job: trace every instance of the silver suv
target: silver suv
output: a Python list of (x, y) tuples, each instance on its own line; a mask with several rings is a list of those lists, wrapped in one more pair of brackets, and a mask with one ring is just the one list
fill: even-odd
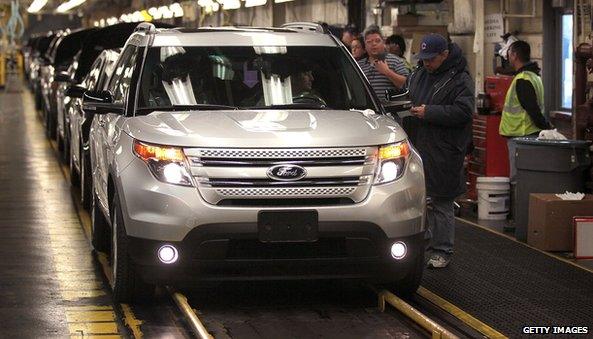
[(404, 109), (406, 102), (381, 104), (350, 54), (336, 38), (313, 25), (301, 24), (278, 28), (256, 28), (158, 29), (142, 23), (123, 49), (106, 90), (86, 92), (83, 99), (84, 111), (94, 113), (89, 139), (93, 174), (92, 224), (94, 243), (110, 253), (113, 272), (113, 294), (116, 300), (126, 301), (152, 293), (155, 284), (213, 280), (358, 278), (387, 284), (405, 294), (416, 290), (423, 272), (425, 189), (422, 161), (399, 125), (387, 112)]

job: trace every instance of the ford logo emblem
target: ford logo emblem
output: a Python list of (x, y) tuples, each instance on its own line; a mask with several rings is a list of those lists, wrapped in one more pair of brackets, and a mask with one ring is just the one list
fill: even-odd
[(276, 165), (269, 168), (267, 172), (268, 177), (274, 180), (281, 181), (296, 181), (301, 179), (305, 177), (307, 172), (303, 167), (296, 165), (285, 164), (283, 165)]

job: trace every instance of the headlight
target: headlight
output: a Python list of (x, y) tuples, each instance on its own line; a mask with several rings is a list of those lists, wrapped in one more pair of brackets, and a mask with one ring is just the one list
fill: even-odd
[(193, 186), (190, 176), (186, 167), (186, 158), (181, 148), (166, 146), (153, 145), (134, 140), (133, 149), (135, 155), (145, 162), (154, 176), (160, 181), (172, 184), (187, 186)]
[(382, 184), (392, 182), (398, 179), (403, 175), (410, 152), (410, 147), (407, 141), (403, 141), (399, 143), (381, 146), (378, 153), (378, 164), (377, 173), (375, 177), (375, 184)]

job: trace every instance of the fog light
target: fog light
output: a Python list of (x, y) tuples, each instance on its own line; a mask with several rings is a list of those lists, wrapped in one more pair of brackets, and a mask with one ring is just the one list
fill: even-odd
[(159, 248), (158, 253), (158, 257), (160, 261), (166, 264), (171, 264), (177, 261), (178, 257), (178, 251), (174, 246), (170, 245), (164, 245)]
[(391, 247), (391, 255), (394, 259), (399, 260), (403, 259), (406, 255), (407, 253), (407, 249), (406, 244), (400, 241), (396, 241)]

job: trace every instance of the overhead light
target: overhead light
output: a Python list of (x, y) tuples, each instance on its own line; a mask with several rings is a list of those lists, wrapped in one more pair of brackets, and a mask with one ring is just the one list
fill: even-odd
[(101, 27), (105, 27), (106, 24), (105, 19), (100, 19), (99, 24)]
[(148, 13), (152, 16), (153, 19), (158, 20), (162, 18), (162, 15), (160, 11), (155, 7), (152, 7), (148, 9)]
[(281, 3), (293, 1), (294, 0), (274, 0), (275, 3)]
[(267, 0), (246, 0), (245, 2), (245, 6), (246, 8), (250, 7), (261, 6), (266, 4), (267, 2)]
[(28, 8), (27, 11), (30, 13), (36, 13), (38, 12), (47, 4), (48, 0), (34, 0)]
[(201, 7), (211, 7), (213, 3), (213, 1), (211, 0), (198, 0), (198, 5)]
[(61, 4), (61, 5), (57, 7), (56, 11), (60, 13), (64, 13), (69, 11), (74, 8), (82, 4), (87, 0), (70, 0), (68, 1)]
[[(184, 11), (182, 7), (179, 3), (174, 3), (169, 6), (169, 9), (173, 12), (173, 16), (176, 17), (183, 17), (184, 15)], [(238, 0), (237, 1), (238, 3)]]
[(108, 25), (113, 25), (117, 23), (118, 21), (119, 20), (115, 17), (111, 17), (106, 20), (106, 21)]
[(212, 7), (211, 5), (212, 11), (217, 12), (220, 8), (220, 6), (218, 2), (213, 2)]
[(99, 27), (100, 23), (99, 25), (99, 21), (94, 21), (94, 27)]
[(242, 6), (241, 5), (239, 0), (224, 0), (223, 3), (223, 10), (229, 10), (238, 9)]

